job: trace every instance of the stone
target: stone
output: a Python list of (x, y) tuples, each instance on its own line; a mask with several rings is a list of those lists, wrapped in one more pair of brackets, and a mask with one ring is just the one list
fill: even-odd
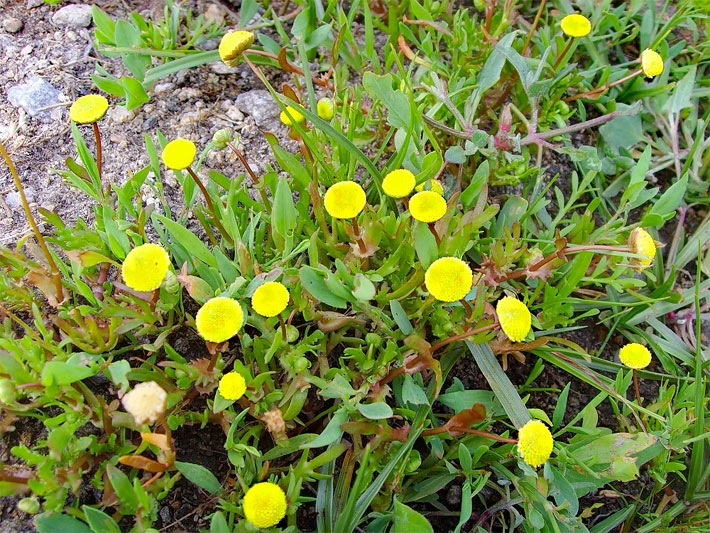
[(108, 116), (112, 122), (119, 123), (124, 123), (129, 121), (133, 119), (137, 114), (137, 110), (129, 110), (123, 106), (111, 106), (108, 112)]
[(216, 4), (212, 3), (208, 7), (204, 15), (205, 20), (213, 21), (215, 25), (220, 26), (224, 21), (225, 17), (225, 13), (224, 9), (220, 6)]
[(13, 17), (9, 17), (3, 21), (2, 26), (5, 31), (9, 33), (16, 33), (23, 29), (23, 22), (19, 19)]
[[(8, 207), (14, 210), (18, 210), (23, 208), (20, 194), (16, 190), (5, 195), (4, 199)], [(34, 201), (36, 194), (34, 188), (30, 187), (25, 187), (24, 190), (26, 198), (29, 205)]]
[(36, 118), (42, 122), (47, 123), (61, 119), (63, 111), (59, 106), (51, 109), (45, 109), (46, 107), (62, 103), (66, 100), (63, 94), (39, 76), (34, 76), (25, 83), (13, 86), (7, 92), (8, 99), (13, 106), (22, 108), (32, 117)]
[(156, 84), (154, 88), (154, 94), (160, 94), (165, 93), (173, 89), (176, 86), (172, 83), (168, 82), (166, 83)]
[(83, 27), (88, 27), (92, 21), (92, 10), (91, 5), (70, 4), (56, 11), (52, 17), (52, 21), (55, 25), (62, 26), (67, 26), (76, 28)]
[(210, 70), (215, 73), (223, 75), (230, 74), (236, 74), (240, 71), (237, 66), (231, 67), (220, 61), (216, 62), (210, 63)]
[(26, 5), (26, 9), (32, 9), (44, 5), (44, 0), (27, 0)]
[(275, 119), (279, 116), (281, 109), (268, 91), (260, 89), (255, 89), (239, 95), (236, 100), (236, 105), (241, 112), (248, 114), (252, 116), (257, 126), (262, 127), (269, 125)]

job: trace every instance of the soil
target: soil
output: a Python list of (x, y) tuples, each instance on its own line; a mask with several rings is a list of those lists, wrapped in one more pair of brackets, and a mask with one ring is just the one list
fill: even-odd
[[(97, 60), (110, 72), (120, 76), (127, 73), (119, 60), (106, 58), (92, 49), (92, 28), (70, 29), (54, 26), (50, 18), (60, 6), (43, 4), (29, 9), (26, 0), (0, 0), (2, 16), (23, 19), (25, 27), (15, 35), (0, 31), (0, 46), (5, 60), (0, 64), (0, 77), (5, 83), (0, 95), (0, 139), (12, 157), (35, 209), (39, 206), (54, 210), (67, 222), (93, 218), (91, 203), (78, 197), (52, 169), (63, 169), (66, 157), (76, 157), (68, 116), (68, 105), (62, 108), (61, 118), (51, 123), (40, 123), (9, 103), (5, 90), (38, 74), (65, 95), (67, 104), (93, 90), (92, 75)], [(221, 67), (203, 66), (159, 80), (160, 90), (149, 103), (127, 117), (112, 113), (101, 122), (105, 149), (104, 176), (118, 185), (149, 163), (144, 148), (144, 135), (149, 134), (157, 144), (155, 133), (158, 129), (169, 138), (185, 137), (204, 147), (220, 128), (231, 128), (239, 133), (245, 154), (258, 176), (269, 165), (276, 166), (270, 148), (253, 117), (240, 112), (235, 102), (237, 95), (263, 86), (244, 65), (226, 75)], [(180, 479), (166, 499), (160, 502), (155, 528), (165, 531), (197, 531), (210, 526), (204, 517), (214, 511), (217, 500), (185, 479)], [(208, 425), (204, 428), (189, 425), (173, 433), (179, 450), (177, 458), (205, 466), (223, 481), (231, 469), (223, 446), (225, 438), (220, 426)], [(15, 190), (11, 176), (3, 166), (0, 172), (0, 246), (18, 242), (29, 230), (21, 205), (8, 205), (7, 195)], [(32, 417), (14, 421), (15, 430), (3, 434), (0, 444), (0, 461), (12, 465), (11, 445), (33, 443), (47, 436), (44, 427)], [(31, 516), (18, 511), (14, 498), (0, 498), (0, 532), (34, 532)], [(123, 0), (119, 3), (101, 0), (94, 2), (113, 17), (125, 17), (134, 10), (151, 17), (162, 10), (161, 1)], [(460, 357), (444, 388), (457, 376), (467, 388), (486, 389), (490, 388), (470, 357)], [(568, 334), (570, 339), (593, 352), (606, 336), (606, 329), (590, 320), (587, 328)], [(243, 172), (239, 162), (229, 151), (212, 152), (205, 162), (205, 167), (230, 175)], [(593, 387), (575, 381), (570, 391), (566, 422), (598, 392)], [(549, 363), (534, 383), (533, 387), (562, 389), (571, 377)], [(515, 385), (524, 383), (536, 360), (530, 355), (522, 365), (510, 358), (509, 376)], [(621, 508), (623, 501), (592, 493), (583, 504), (587, 506), (597, 501), (606, 505), (595, 512), (596, 519)], [(548, 178), (559, 172), (562, 176), (559, 182), (563, 188), (572, 167), (565, 157), (546, 160)], [(552, 412), (557, 402), (557, 394), (532, 391), (528, 405)], [(456, 510), (460, 502), (460, 486), (455, 482), (441, 491), (441, 501)], [(304, 531), (315, 530), (314, 508), (303, 505), (299, 510), (298, 526)], [(620, 424), (606, 401), (599, 406), (599, 424), (617, 430)], [(182, 206), (182, 191), (177, 181), (166, 179), (165, 193), (171, 206)], [(177, 333), (169, 341), (181, 353), (188, 353), (190, 347), (204, 344)], [(445, 516), (431, 517), (437, 531), (453, 529), (458, 519)], [(642, 396), (651, 399), (657, 394), (657, 382), (642, 380)], [(101, 496), (88, 488), (78, 495), (81, 503), (95, 504)], [(620, 345), (612, 338), (601, 356), (613, 361)], [(285, 127), (276, 121), (272, 126), (283, 145), (290, 146)], [(186, 4), (199, 14), (210, 4), (192, 1)], [(230, 16), (232, 4), (218, 4), (226, 11), (228, 27), (235, 22)], [(474, 521), (486, 507), (474, 501)], [(93, 137), (87, 128), (84, 136), (93, 150)], [(146, 187), (144, 201), (154, 201), (151, 191)], [(495, 503), (492, 493), (485, 504)], [(689, 222), (699, 218), (690, 212)], [(512, 193), (501, 189), (491, 194)], [(276, 83), (283, 81), (274, 72)]]

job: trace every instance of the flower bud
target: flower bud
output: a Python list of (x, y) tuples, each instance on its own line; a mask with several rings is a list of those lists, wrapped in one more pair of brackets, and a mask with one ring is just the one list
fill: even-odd
[(232, 142), (233, 134), (232, 129), (226, 128), (218, 130), (214, 135), (213, 134), (212, 143), (216, 149), (222, 149), (226, 148), (228, 142)]
[(35, 498), (31, 497), (27, 497), (18, 501), (17, 506), (19, 510), (25, 513), (32, 514), (37, 514), (40, 510), (40, 505), (39, 501)]

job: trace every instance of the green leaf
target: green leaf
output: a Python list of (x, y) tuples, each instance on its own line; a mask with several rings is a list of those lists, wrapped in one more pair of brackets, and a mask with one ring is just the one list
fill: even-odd
[(136, 513), (139, 505), (138, 498), (130, 481), (126, 475), (122, 471), (112, 464), (108, 463), (106, 467), (108, 478), (118, 498), (126, 512), (131, 513)]
[(293, 198), (291, 190), (286, 179), (280, 178), (276, 187), (271, 217), (272, 215), (272, 225), (275, 231), (284, 238), (292, 234), (296, 226), (297, 211), (293, 203)]
[(329, 445), (339, 440), (343, 436), (343, 431), (340, 426), (350, 418), (344, 408), (342, 408), (335, 412), (328, 424), (317, 438), (303, 445), (302, 448), (315, 448)]
[(422, 515), (408, 506), (402, 503), (395, 497), (394, 502), (393, 525), (390, 533), (433, 533), (433, 528), (427, 519)]
[[(609, 481), (614, 480), (627, 482), (636, 478), (639, 472), (636, 456), (658, 443), (658, 438), (651, 434), (637, 433), (615, 433), (586, 439), (569, 446), (568, 453), (576, 460), (599, 473)], [(654, 456), (637, 461), (642, 464)]]
[(688, 183), (688, 174), (686, 174), (679, 180), (674, 183), (663, 193), (659, 199), (651, 204), (643, 218), (641, 224), (643, 226), (660, 226), (666, 221), (674, 217), (676, 210), (683, 202)]
[(83, 504), (82, 509), (89, 524), (94, 533), (121, 533), (121, 530), (111, 516), (100, 510), (84, 505)]
[(470, 183), (462, 193), (460, 199), (464, 207), (471, 208), (477, 201), (483, 187), (487, 182), (489, 177), (490, 169), (488, 161), (485, 160), (478, 166)]
[(333, 307), (342, 309), (347, 307), (347, 301), (340, 297), (334, 294), (330, 291), (321, 275), (321, 271), (308, 266), (303, 266), (299, 271), (299, 277), (304, 288), (315, 298), (319, 301)]
[[(643, 138), (643, 132), (640, 114), (633, 116), (619, 116), (599, 128), (600, 133), (606, 142), (617, 151), (621, 148), (629, 149)], [(617, 106), (621, 108), (623, 104)]]
[(429, 227), (426, 223), (417, 222), (416, 225), (414, 235), (414, 243), (417, 256), (423, 268), (428, 268), (434, 260), (436, 260), (438, 256), (438, 248), (436, 240)]
[(189, 481), (213, 494), (221, 491), (221, 485), (218, 479), (206, 468), (200, 465), (191, 463), (176, 461), (175, 465), (179, 472), (183, 474)]
[(42, 384), (47, 387), (53, 385), (65, 385), (73, 383), (94, 375), (96, 372), (87, 366), (72, 364), (68, 362), (53, 361), (49, 361), (44, 366), (42, 370)]
[(352, 294), (357, 300), (365, 302), (373, 299), (376, 292), (375, 286), (370, 279), (361, 273), (357, 273), (354, 278)]
[(50, 514), (44, 513), (35, 517), (34, 523), (39, 533), (92, 533), (92, 531), (87, 525), (73, 517), (63, 514)]
[(394, 320), (404, 335), (408, 335), (412, 333), (413, 327), (410, 322), (407, 315), (399, 301), (395, 300), (390, 300), (390, 306)]
[(503, 371), (488, 344), (475, 344), (470, 341), (465, 341), (479, 368), (488, 382), (496, 397), (503, 407), (511, 421), (516, 428), (520, 428), (531, 419), (529, 412), (523, 403), (516, 389), (510, 381), (507, 375)]
[[(126, 48), (137, 49), (141, 47), (142, 41), (140, 30), (127, 21), (120, 19), (115, 23), (114, 38), (117, 47), (122, 48)], [(125, 53), (121, 55), (123, 62), (137, 80), (143, 80), (145, 75), (146, 69), (151, 63), (150, 57), (138, 54)]]
[(402, 401), (416, 405), (428, 405), (429, 403), (425, 392), (414, 380), (409, 374), (404, 374), (404, 382), (402, 388)]
[(124, 92), (124, 96), (126, 100), (125, 105), (128, 110), (134, 109), (149, 101), (149, 97), (141, 83), (134, 78), (126, 77), (125, 76), (120, 78), (119, 82)]
[(482, 95), (486, 91), (495, 85), (499, 81), (502, 69), (506, 59), (499, 48), (509, 47), (515, 36), (515, 32), (511, 32), (503, 37), (486, 61), (477, 78), (478, 87), (477, 91)]
[(180, 71), (190, 69), (208, 63), (220, 61), (218, 50), (211, 50), (187, 55), (187, 56), (164, 64), (148, 70), (143, 81), (146, 85), (154, 82), (161, 78)]
[(392, 75), (388, 74), (383, 76), (377, 75), (371, 72), (365, 72), (362, 79), (362, 85), (368, 92), (372, 98), (380, 100), (388, 110), (388, 123), (393, 127), (397, 128), (408, 129), (412, 121), (410, 105), (407, 96), (400, 90), (395, 90), (393, 87), (394, 80)]
[(376, 402), (368, 404), (358, 404), (357, 408), (360, 413), (367, 418), (376, 420), (381, 419), (385, 419), (393, 416), (393, 412), (390, 406), (384, 402)]
[(450, 163), (457, 164), (465, 164), (468, 158), (467, 154), (461, 146), (455, 145), (447, 149), (444, 156), (446, 161)]
[(180, 244), (190, 255), (199, 259), (210, 266), (217, 268), (217, 263), (213, 255), (206, 246), (199, 238), (186, 228), (178, 223), (164, 216), (155, 213), (151, 216), (163, 223), (166, 229), (172, 236), (175, 242)]
[(213, 514), (210, 524), (210, 528), (209, 533), (231, 533), (232, 530), (229, 527), (224, 514), (220, 511)]

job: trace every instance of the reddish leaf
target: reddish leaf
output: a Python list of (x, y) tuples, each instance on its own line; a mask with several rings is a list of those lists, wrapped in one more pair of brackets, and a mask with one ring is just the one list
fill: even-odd
[(123, 456), (118, 459), (119, 463), (135, 468), (147, 471), (152, 473), (165, 472), (166, 466), (154, 460), (138, 455), (130, 455), (128, 456)]
[(463, 432), (457, 430), (457, 428), (468, 428), (474, 424), (482, 422), (486, 417), (486, 413), (485, 406), (480, 403), (476, 403), (471, 408), (463, 410), (455, 415), (443, 426), (448, 434), (451, 436), (458, 436), (463, 434)]

